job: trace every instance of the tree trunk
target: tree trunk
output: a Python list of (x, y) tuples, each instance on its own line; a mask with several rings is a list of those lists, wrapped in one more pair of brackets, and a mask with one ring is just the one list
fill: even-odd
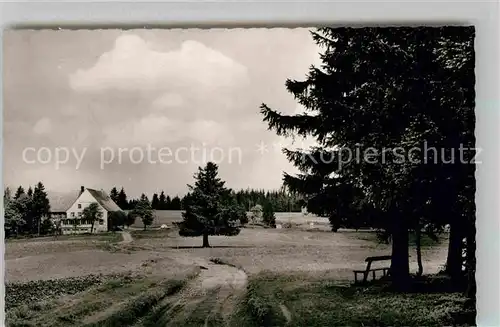
[(203, 236), (203, 244), (202, 246), (203, 248), (210, 247), (208, 239), (208, 233), (204, 233)]
[(392, 238), (392, 255), (390, 272), (394, 287), (398, 290), (404, 291), (409, 285), (409, 244), (408, 229), (402, 217), (397, 217), (393, 224), (391, 236)]
[(417, 256), (418, 268), (417, 276), (422, 276), (423, 272), (423, 268), (421, 250), (421, 228), (420, 224), (417, 224), (416, 233), (416, 252)]
[(91, 235), (93, 232), (94, 226), (94, 222), (92, 222), (91, 227)]
[(471, 299), (476, 299), (476, 289), (477, 289), (475, 276), (476, 270), (476, 256), (475, 258), (476, 252), (476, 231), (474, 225), (469, 231), (467, 236), (466, 247), (466, 257), (467, 279), (467, 283), (466, 296)]
[(462, 272), (462, 242), (463, 238), (462, 231), (459, 224), (455, 223), (450, 224), (449, 243), (446, 265), (446, 272), (453, 280), (457, 280), (461, 278)]

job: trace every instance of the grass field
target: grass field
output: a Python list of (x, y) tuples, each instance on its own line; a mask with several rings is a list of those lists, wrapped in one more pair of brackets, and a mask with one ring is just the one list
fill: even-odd
[[(299, 212), (277, 212), (275, 214), (277, 223), (283, 223), (292, 222), (298, 225), (308, 224), (312, 222), (316, 224), (329, 224), (328, 219), (316, 216), (311, 214), (305, 215)], [(173, 223), (182, 221), (182, 211), (170, 210), (154, 210), (154, 218), (153, 223), (151, 227), (154, 228), (159, 227), (164, 224), (170, 227)], [(135, 223), (132, 227), (137, 228), (142, 228), (143, 226), (142, 222), (138, 218)]]
[[(6, 243), (7, 319), (9, 326), (148, 326), (254, 326), (262, 319), (260, 326), (332, 326), (340, 324), (354, 326), (403, 324), (410, 326), (424, 325), (437, 326), (455, 320), (442, 309), (448, 305), (453, 311), (463, 305), (463, 297), (454, 293), (437, 293), (433, 295), (368, 294), (369, 290), (352, 289), (353, 269), (364, 268), (366, 256), (390, 254), (390, 245), (378, 243), (374, 232), (343, 231), (335, 233), (296, 228), (286, 229), (244, 228), (237, 237), (210, 236), (211, 248), (200, 248), (202, 238), (181, 238), (176, 229), (162, 230), (130, 230), (133, 242), (122, 244), (120, 233), (86, 236), (18, 240)], [(423, 249), (424, 269), (427, 274), (438, 272), (446, 257), (446, 237), (437, 243), (427, 242)], [(416, 271), (415, 255), (412, 247), (411, 270)], [(424, 319), (416, 319), (423, 313)]]
[(465, 309), (469, 305), (460, 293), (446, 292), (438, 286), (441, 282), (436, 279), (423, 280), (421, 284), (427, 284), (432, 293), (413, 293), (403, 294), (390, 291), (382, 281), (369, 286), (355, 286), (326, 278), (299, 274), (284, 275), (280, 274), (260, 273), (249, 280), (248, 291), (232, 321), (232, 325), (244, 327), (271, 326), (426, 326), (466, 326), (474, 323), (475, 315), (473, 308)]

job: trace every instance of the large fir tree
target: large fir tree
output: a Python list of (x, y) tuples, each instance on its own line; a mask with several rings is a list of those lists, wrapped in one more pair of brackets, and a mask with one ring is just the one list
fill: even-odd
[[(324, 28), (312, 33), (314, 41), (322, 47), (322, 67), (312, 67), (304, 81), (286, 80), (286, 88), (307, 111), (302, 115), (285, 115), (262, 104), (261, 111), (267, 124), (280, 135), (290, 136), (297, 135), (314, 137), (319, 145), (306, 151), (284, 150), (285, 155), (302, 171), (297, 175), (284, 174), (284, 183), (290, 189), (306, 196), (308, 200), (308, 212), (330, 216), (334, 230), (345, 221), (364, 215), (374, 217), (373, 224), (384, 229), (392, 239), (391, 275), (398, 286), (404, 287), (409, 276), (408, 231), (423, 223), (422, 217), (437, 228), (445, 224), (473, 226), (474, 217), (474, 165), (459, 162), (447, 163), (451, 156), (451, 149), (457, 150), (460, 144), (473, 147), (474, 119), (473, 28), (454, 27), (438, 28)], [(433, 146), (442, 156), (424, 151)], [(361, 159), (352, 157), (361, 152)], [(471, 253), (474, 245), (469, 241)], [(451, 214), (461, 212), (462, 216)]]

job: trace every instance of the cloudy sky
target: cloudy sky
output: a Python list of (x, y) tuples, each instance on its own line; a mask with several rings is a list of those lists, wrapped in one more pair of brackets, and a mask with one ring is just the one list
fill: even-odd
[(63, 192), (78, 189), (80, 185), (108, 190), (113, 186), (123, 186), (131, 197), (163, 190), (170, 194), (184, 194), (197, 167), (209, 158), (219, 163), (221, 176), (231, 188), (256, 188), (275, 189), (281, 186), (282, 171), (295, 172), (276, 145), (287, 144), (266, 127), (259, 112), (259, 105), (263, 102), (283, 112), (292, 113), (302, 111), (292, 96), (285, 90), (284, 83), (287, 78), (302, 79), (311, 64), (319, 64), (319, 49), (313, 42), (307, 29), (269, 29), (191, 30), (147, 30), (39, 31), (12, 31), (4, 33), (4, 181), (7, 186), (32, 185), (41, 179), (49, 190)]

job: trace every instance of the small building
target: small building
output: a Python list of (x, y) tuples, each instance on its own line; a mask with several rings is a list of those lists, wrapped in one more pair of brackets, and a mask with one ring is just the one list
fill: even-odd
[(94, 223), (94, 232), (108, 232), (108, 218), (109, 212), (118, 211), (122, 211), (119, 207), (109, 196), (104, 190), (98, 190), (87, 188), (82, 186), (78, 194), (60, 195), (57, 197), (49, 197), (50, 207), (51, 205), (50, 218), (55, 226), (60, 226), (62, 234), (83, 233), (91, 233), (91, 222), (82, 218), (82, 213), (85, 207), (93, 203), (97, 203), (103, 214), (101, 220)]

